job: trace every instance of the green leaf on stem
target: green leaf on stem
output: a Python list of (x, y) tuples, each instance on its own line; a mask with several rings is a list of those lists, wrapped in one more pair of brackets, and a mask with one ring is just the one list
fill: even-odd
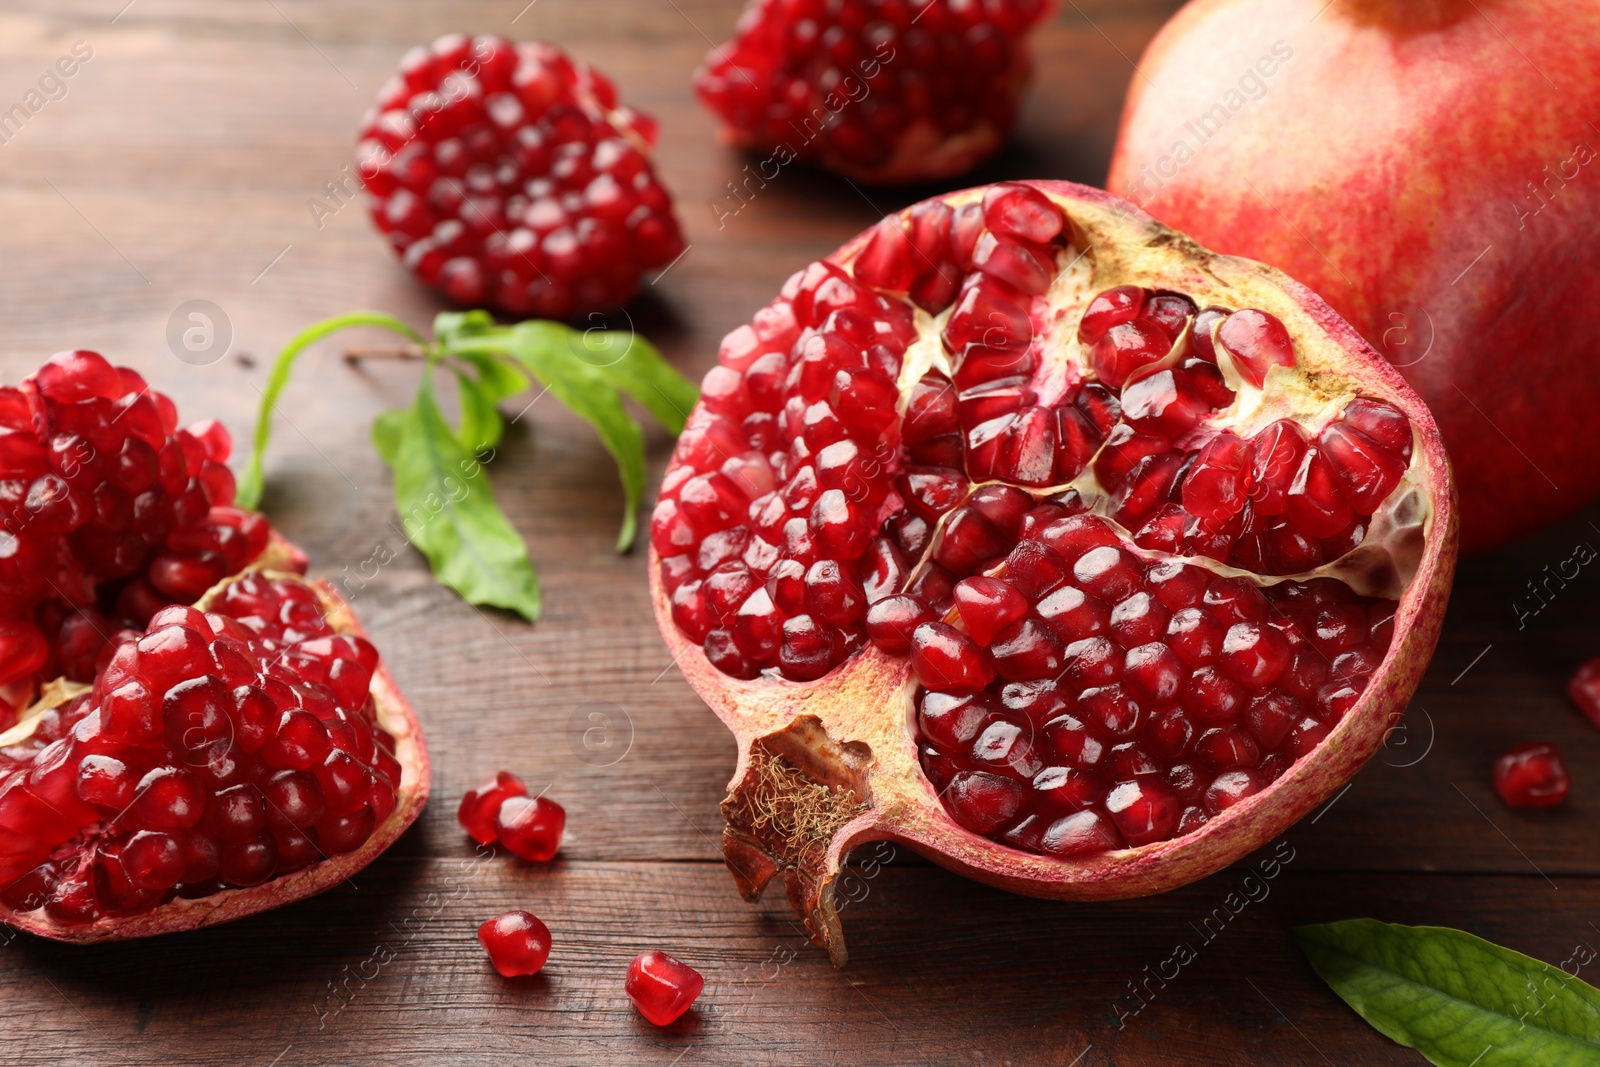
[(292, 338), (276, 359), (260, 402), (252, 450), (238, 479), (235, 503), (240, 507), (255, 510), (259, 505), (264, 485), (262, 461), (271, 435), (271, 417), (278, 400), (287, 384), (295, 361), (307, 347), (326, 336), (347, 328), (365, 325), (381, 327), (400, 334), (420, 345), (425, 345), (425, 340), (409, 326), (395, 317), (379, 312), (355, 312), (319, 322)]
[(408, 540), (428, 558), (436, 578), (471, 603), (513, 610), (533, 621), (540, 615), (539, 587), (523, 540), (500, 510), (481, 462), (447, 423), (436, 404), (431, 376), (424, 376), (413, 407), (407, 412), (395, 458), (395, 504)]
[[(291, 340), (274, 365), (262, 401), (252, 453), (239, 480), (238, 503), (257, 508), (262, 490), (262, 458), (270, 437), (271, 417), (299, 354), (317, 340), (351, 326), (380, 326), (401, 334), (421, 348), (422, 381), (413, 407), (383, 412), (374, 421), (370, 435), (379, 457), (395, 472), (395, 501), (408, 539), (428, 558), (438, 580), (474, 603), (510, 609), (534, 620), (539, 614), (539, 588), (523, 542), (499, 508), (482, 467), (506, 429), (498, 404), (530, 388), (530, 374), (572, 411), (593, 425), (619, 468), (626, 504), (617, 550), (624, 551), (634, 542), (646, 476), (643, 431), (623, 406), (622, 394), (630, 395), (672, 432), (680, 431), (699, 394), (649, 343), (629, 332), (594, 330), (582, 332), (558, 323), (535, 321), (507, 327), (496, 325), (488, 312), (440, 313), (434, 322), (437, 341), (431, 346), (400, 320), (377, 312), (360, 312), (317, 323)], [(434, 392), (434, 371), (446, 360), (458, 383), (460, 427), (452, 429), (440, 410)]]
[(698, 399), (698, 389), (663, 359), (655, 347), (635, 332), (593, 328), (582, 331), (552, 321), (536, 320), (521, 324), (517, 329), (525, 330), (551, 351), (565, 350), (572, 359), (596, 370), (611, 386), (626, 393), (647, 410), (662, 425), (673, 433), (681, 432), (688, 415)]
[(393, 468), (400, 448), (408, 415), (407, 409), (390, 409), (381, 413), (376, 417), (372, 426), (371, 435), (375, 450), (387, 467)]
[(1371, 1025), (1400, 1044), (1415, 1048), (1438, 1067), (1572, 1067), (1600, 1063), (1600, 991), (1575, 977), (1575, 970), (1597, 958), (1590, 948), (1580, 962), (1576, 952), (1563, 965), (1574, 964), (1574, 974), (1461, 931), (1442, 927), (1413, 927), (1360, 919), (1296, 928), (1291, 935), (1324, 981)]
[(553, 324), (529, 321), (486, 336), (456, 338), (447, 349), (453, 355), (504, 353), (522, 365), (562, 403), (593, 426), (618, 465), (625, 496), (625, 507), (617, 551), (627, 551), (637, 534), (637, 515), (642, 499), (646, 477), (643, 434), (638, 424), (626, 412), (617, 393), (600, 370), (573, 356), (562, 333), (544, 328)]

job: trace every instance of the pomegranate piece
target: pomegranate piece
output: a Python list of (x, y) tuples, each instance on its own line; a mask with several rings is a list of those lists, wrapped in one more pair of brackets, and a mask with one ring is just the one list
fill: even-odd
[(0, 621), (0, 686), (10, 690), (0, 701), (0, 726), (8, 725), (48, 677), (89, 682), (121, 631), (141, 630), (160, 607), (196, 600), (214, 584), (252, 564), (303, 571), (304, 560), (275, 536), (262, 516), (234, 507), (234, 481), (224, 464), (232, 448), (227, 431), (213, 419), (179, 430), (175, 405), (130, 369), (114, 367), (96, 352), (81, 350), (58, 353), (19, 387), (0, 387), (0, 598), (6, 618)]
[(1581, 713), (1594, 725), (1600, 726), (1600, 657), (1595, 657), (1585, 662), (1574, 674), (1568, 683), (1568, 693), (1570, 698)]
[(1493, 786), (1503, 802), (1510, 807), (1544, 808), (1559, 805), (1568, 795), (1570, 780), (1563, 756), (1555, 745), (1547, 742), (1530, 742), (1512, 748), (1497, 759), (1493, 772)]
[(482, 923), (478, 929), (478, 937), (497, 972), (504, 977), (517, 977), (535, 974), (546, 964), (551, 948), (551, 935), (546, 925), (529, 911), (513, 910)]
[[(936, 180), (962, 173), (997, 151), (1009, 136), (1032, 68), (1026, 37), (1054, 10), (1050, 0), (1012, 0), (984, 5), (938, 0), (915, 4), (883, 4), (870, 0), (841, 0), (829, 6), (762, 0), (748, 0), (732, 40), (712, 49), (693, 80), (698, 97), (722, 120), (723, 137), (737, 146), (766, 153), (781, 163), (804, 158), (861, 181), (887, 183)], [(880, 288), (929, 294), (943, 287), (917, 270), (951, 229), (948, 215), (903, 226), (893, 218), (863, 250), (862, 265)], [(1019, 210), (1015, 221), (990, 228), (997, 238), (1020, 237), (1043, 243), (1055, 235), (1048, 223)], [(993, 257), (1012, 270), (1036, 270), (1013, 243)], [(960, 56), (960, 76), (952, 76), (951, 61)]]
[(511, 797), (526, 797), (528, 792), (522, 779), (507, 771), (498, 771), (494, 779), (465, 794), (458, 810), (458, 821), (473, 840), (480, 844), (490, 844), (499, 839), (495, 822), (504, 801)]
[[(779, 870), (801, 871), (809, 930), (840, 955), (826, 888), (834, 860), (799, 826), (828, 825), (855, 840), (893, 836), (974, 877), (1044, 896), (1111, 897), (1175, 886), (1237, 858), (1310, 809), (1380, 745), (1386, 717), (1404, 704), (1436, 639), (1454, 558), (1450, 475), (1428, 413), (1377, 355), (1346, 333), (1314, 297), (1253, 266), (1192, 247), (1121, 203), (1077, 186), (1030, 181), (959, 193), (914, 205), (790, 278), (774, 301), (728, 338), (663, 484), (651, 537), (658, 620), (684, 674), (738, 736), (745, 768), (727, 803), (727, 860), (748, 895)], [(767, 419), (777, 430), (761, 446), (773, 478), (750, 496), (725, 471)], [(793, 804), (807, 819), (774, 825), (772, 803)], [(724, 543), (764, 546), (729, 563)]]
[[(564, 318), (625, 303), (637, 292), (642, 273), (668, 265), (685, 247), (669, 196), (648, 159), (657, 132), (654, 120), (620, 103), (615, 87), (604, 74), (545, 43), (453, 34), (405, 53), (398, 72), (381, 88), (361, 127), (356, 160), (374, 222), (415, 277), (459, 305), (490, 307), (512, 315)], [(713, 382), (707, 402), (718, 395)]]
[(690, 1008), (703, 989), (704, 979), (697, 971), (664, 952), (650, 951), (638, 956), (630, 963), (625, 981), (625, 991), (638, 1012), (652, 1024), (662, 1027), (670, 1025)]
[(429, 764), (413, 717), (345, 606), (329, 588), (285, 574), (250, 575), (216, 586), (195, 607), (169, 606), (156, 611), (143, 632), (118, 639), (91, 686), (61, 686), (9, 733), (0, 757), (0, 918), (45, 936), (74, 941), (108, 940), (193, 928), (252, 914), (332, 887), (372, 860), (414, 820), (427, 796)]
[(503, 799), (493, 819), (492, 828), (499, 842), (521, 859), (543, 863), (553, 858), (559, 849), (565, 822), (565, 811), (558, 803), (543, 797), (530, 798), (522, 794), (508, 796)]

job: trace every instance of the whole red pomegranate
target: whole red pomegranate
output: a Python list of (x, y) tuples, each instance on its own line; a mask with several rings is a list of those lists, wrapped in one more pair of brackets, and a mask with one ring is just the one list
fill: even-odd
[(1026, 37), (1054, 10), (1049, 0), (749, 0), (731, 40), (711, 50), (694, 80), (699, 98), (722, 119), (724, 136), (734, 145), (766, 154), (744, 177), (734, 199), (740, 204), (795, 159), (811, 161), (858, 180), (873, 183), (931, 181), (962, 173), (997, 151), (1009, 136), (1033, 68)]
[(1113, 196), (1064, 182), (1023, 182), (947, 194), (902, 211), (790, 278), (774, 301), (726, 337), (665, 477), (651, 524), (653, 592), (660, 626), (678, 666), (739, 740), (740, 758), (724, 808), (726, 861), (750, 896), (780, 872), (813, 938), (845, 958), (830, 889), (844, 855), (865, 840), (901, 840), (951, 869), (1025, 894), (1109, 899), (1159, 892), (1209, 874), (1273, 837), (1354, 774), (1402, 712), (1436, 641), (1456, 554), (1454, 504), (1447, 461), (1431, 415), (1400, 377), (1315, 295), (1270, 267), (1211, 253)]
[(1132, 82), (1107, 186), (1212, 247), (1275, 264), (1317, 291), (1405, 375), (1432, 409), (1453, 457), (1463, 509), (1463, 545), (1471, 551), (1507, 542), (1541, 526), (1600, 494), (1600, 476), (1587, 435), (1600, 394), (1591, 351), (1600, 329), (1593, 291), (1600, 280), (1600, 256), (1590, 238), (1600, 220), (1595, 118), (1600, 104), (1600, 8), (1539, 0), (1517, 3), (1381, 0), (1200, 0), (1185, 7), (1151, 43)]

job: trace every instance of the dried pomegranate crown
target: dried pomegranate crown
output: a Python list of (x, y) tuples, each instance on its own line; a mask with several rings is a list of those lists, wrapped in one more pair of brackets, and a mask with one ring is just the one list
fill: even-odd
[(1299, 817), (1361, 766), (1402, 711), (1435, 643), (1454, 561), (1455, 525), (1449, 469), (1430, 415), (1395, 373), (1315, 296), (1269, 267), (1213, 254), (1105, 193), (1065, 183), (1031, 181), (951, 194), (906, 209), (791, 278), (777, 299), (725, 339), (663, 483), (651, 530), (657, 619), (687, 678), (740, 739), (741, 757), (725, 807), (727, 861), (748, 895), (780, 872), (813, 937), (844, 959), (829, 887), (844, 854), (865, 839), (903, 840), (948, 867), (1027, 894), (1082, 898), (1132, 896), (1171, 888), (1221, 868)]

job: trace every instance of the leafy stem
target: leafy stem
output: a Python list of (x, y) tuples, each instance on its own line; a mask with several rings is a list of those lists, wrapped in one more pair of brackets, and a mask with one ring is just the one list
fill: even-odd
[[(431, 344), (399, 319), (379, 312), (357, 312), (316, 323), (293, 338), (278, 357), (262, 397), (252, 451), (239, 482), (239, 505), (258, 507), (263, 490), (263, 456), (270, 440), (271, 418), (300, 353), (315, 342), (350, 326), (380, 326), (403, 336), (412, 344), (402, 354), (426, 363), (412, 407), (381, 412), (371, 429), (374, 448), (395, 474), (395, 505), (408, 541), (427, 556), (437, 579), (473, 603), (506, 608), (534, 620), (541, 610), (538, 583), (524, 543), (499, 508), (483, 471), (505, 431), (498, 404), (538, 383), (547, 392), (593, 426), (617, 464), (624, 494), (624, 511), (616, 549), (626, 552), (635, 540), (646, 475), (643, 431), (624, 406), (623, 397), (631, 398), (671, 432), (680, 432), (698, 396), (696, 387), (665, 362), (654, 347), (631, 331), (579, 330), (555, 322), (531, 321), (501, 327), (484, 311), (437, 315)], [(455, 377), (460, 405), (459, 424), (452, 429), (437, 405), (434, 377), (442, 371)]]

